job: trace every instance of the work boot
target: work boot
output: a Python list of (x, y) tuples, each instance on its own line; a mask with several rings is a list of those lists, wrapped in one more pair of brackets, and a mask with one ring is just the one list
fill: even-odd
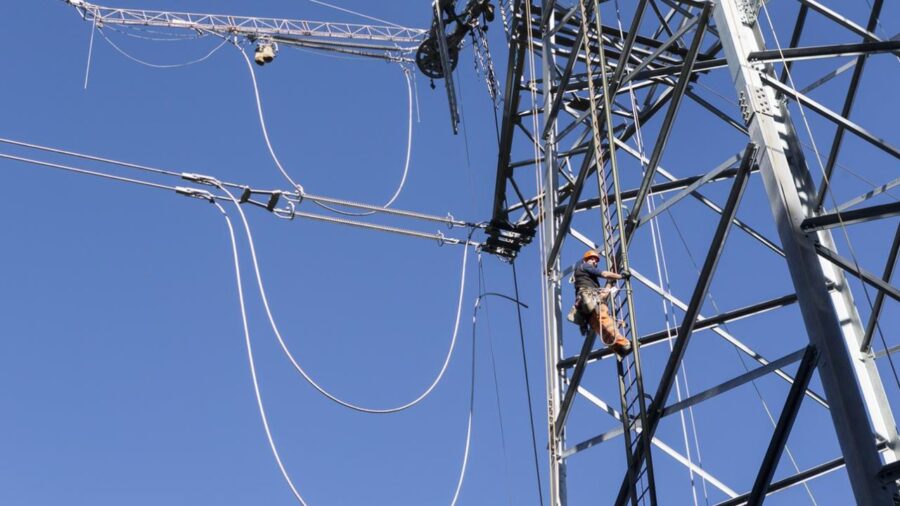
[(630, 342), (623, 337), (617, 336), (615, 340), (609, 347), (617, 354), (621, 356), (626, 356), (632, 351)]

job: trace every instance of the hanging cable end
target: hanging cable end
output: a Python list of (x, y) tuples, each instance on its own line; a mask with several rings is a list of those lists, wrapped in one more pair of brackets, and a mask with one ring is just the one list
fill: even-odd
[(211, 203), (215, 202), (215, 198), (209, 191), (186, 187), (176, 187), (175, 189), (176, 193), (190, 197), (206, 200)]

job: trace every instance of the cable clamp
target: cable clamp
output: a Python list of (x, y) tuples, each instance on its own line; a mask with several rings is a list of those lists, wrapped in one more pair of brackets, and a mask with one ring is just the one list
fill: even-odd
[(446, 216), (448, 229), (450, 229), (454, 228), (454, 222), (456, 221), (452, 214), (449, 211)]
[(297, 184), (295, 186), (296, 194), (290, 193), (282, 193), (285, 199), (299, 204), (303, 201), (305, 194), (304, 188), (301, 185)]
[(206, 200), (211, 203), (215, 202), (215, 197), (211, 193), (207, 191), (194, 188), (186, 187), (176, 187), (175, 189), (176, 193), (190, 197), (199, 199)]
[(293, 201), (287, 200), (287, 210), (280, 209), (276, 209), (272, 212), (276, 217), (290, 221), (293, 221), (295, 217), (295, 205)]
[(446, 242), (446, 238), (442, 232), (441, 231), (437, 231), (436, 235), (439, 246), (443, 246)]
[(186, 180), (200, 184), (204, 184), (208, 185), (217, 186), (221, 183), (214, 177), (200, 174), (190, 173), (182, 173), (181, 177)]

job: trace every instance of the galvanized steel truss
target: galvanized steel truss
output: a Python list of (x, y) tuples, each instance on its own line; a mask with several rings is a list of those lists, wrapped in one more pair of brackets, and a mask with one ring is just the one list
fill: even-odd
[[(639, 503), (633, 478), (654, 446), (700, 474), (729, 498), (721, 504), (759, 504), (768, 495), (845, 466), (859, 504), (889, 504), (895, 491), (898, 431), (870, 348), (886, 298), (897, 299), (900, 292), (890, 281), (900, 248), (897, 201), (848, 210), (898, 186), (894, 179), (843, 205), (827, 209), (826, 201), (845, 136), (855, 136), (896, 163), (900, 150), (850, 118), (866, 62), (872, 57), (893, 58), (900, 52), (900, 42), (875, 34), (884, 1), (875, 0), (864, 27), (815, 0), (801, 0), (788, 47), (764, 46), (761, 4), (753, 0), (639, 0), (626, 7), (621, 25), (609, 22), (591, 30), (581, 17), (600, 8), (606, 21), (617, 19), (610, 1), (514, 0), (511, 6), (510, 40), (498, 163), (487, 251), (513, 259), (540, 232), (547, 371), (551, 504), (566, 504), (566, 460), (630, 431), (617, 427), (568, 447), (565, 440), (571, 405), (586, 400), (621, 422), (622, 414), (581, 384), (586, 369), (614, 355), (576, 337), (583, 350), (572, 357), (563, 354), (572, 329), (562, 327), (562, 284), (569, 271), (561, 267), (567, 246), (598, 246), (573, 226), (579, 214), (608, 205), (629, 204), (621, 233), (627, 240), (649, 227), (651, 219), (693, 201), (715, 211), (719, 224), (711, 240), (701, 246), (708, 251), (687, 304), (633, 268), (633, 282), (685, 311), (680, 328), (639, 335), (631, 324), (635, 349), (674, 339), (673, 351), (667, 357), (642, 427), (632, 427), (636, 447), (626, 444), (628, 456), (615, 504)], [(793, 385), (764, 459), (751, 474), (757, 477), (751, 491), (741, 495), (655, 437), (662, 419), (773, 373)], [(791, 275), (794, 292), (705, 318), (700, 313), (732, 227), (782, 259)], [(715, 168), (696, 175), (673, 175), (661, 165), (680, 110), (686, 102), (710, 112), (723, 126), (744, 136), (743, 149)], [(708, 328), (761, 365), (678, 402), (668, 399), (692, 334)], [(811, 399), (829, 411), (843, 456), (772, 483), (773, 476), (802, 400)], [(809, 338), (809, 345), (770, 362), (722, 326), (789, 306), (797, 306)], [(886, 224), (893, 240), (881, 277), (863, 268), (855, 257), (841, 255), (829, 229), (876, 222)], [(787, 101), (796, 103), (836, 126), (825, 162), (823, 180), (814, 187)], [(775, 240), (735, 216), (749, 178), (762, 177), (779, 236)], [(787, 76), (808, 61), (849, 56), (854, 60), (802, 90), (795, 90)], [(633, 186), (612, 191), (601, 184), (601, 173), (621, 155), (639, 162), (641, 174), (623, 178)], [(810, 92), (852, 67), (853, 71), (839, 110), (810, 97)], [(738, 107), (717, 107), (702, 90), (712, 71), (731, 74), (730, 96), (738, 98)], [(803, 29), (814, 15), (834, 26), (835, 43), (803, 47)], [(864, 328), (845, 273), (858, 278), (877, 294)], [(705, 187), (729, 179), (733, 188), (725, 205), (718, 206)], [(666, 194), (670, 198), (658, 209), (644, 211), (648, 196)], [(808, 384), (817, 369), (824, 392), (815, 392)], [(794, 376), (783, 369), (800, 360), (800, 368)], [(597, 176), (598, 189), (591, 193), (586, 182)], [(634, 147), (639, 134), (649, 153)], [(642, 500), (655, 505), (652, 492)], [(868, 418), (872, 429), (858, 424)], [(590, 231), (601, 239), (600, 227)]]

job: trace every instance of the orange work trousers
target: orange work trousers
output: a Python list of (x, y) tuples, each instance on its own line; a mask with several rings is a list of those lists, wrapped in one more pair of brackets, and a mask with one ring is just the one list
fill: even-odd
[(589, 322), (592, 329), (601, 339), (604, 344), (608, 346), (613, 344), (617, 338), (625, 339), (619, 332), (615, 321), (610, 317), (607, 305), (602, 302), (591, 314)]

